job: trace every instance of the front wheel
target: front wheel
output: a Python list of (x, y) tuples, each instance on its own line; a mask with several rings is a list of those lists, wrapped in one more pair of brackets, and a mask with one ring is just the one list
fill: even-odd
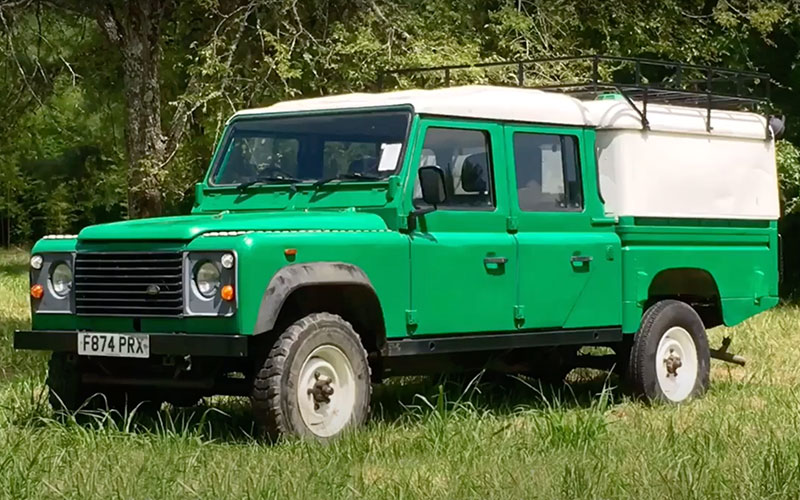
[(324, 441), (337, 437), (346, 429), (364, 424), (368, 416), (371, 392), (370, 371), (366, 352), (358, 336), (349, 323), (340, 317), (329, 313), (315, 313), (302, 318), (280, 335), (266, 358), (257, 368), (251, 398), (254, 416), (262, 431), (273, 438), (295, 435)]
[(661, 401), (677, 403), (702, 395), (708, 389), (710, 372), (710, 353), (705, 329), (701, 319), (693, 308), (687, 304), (676, 300), (664, 300), (652, 305), (643, 315), (639, 331), (635, 334), (628, 364), (628, 378), (635, 394), (651, 401)]

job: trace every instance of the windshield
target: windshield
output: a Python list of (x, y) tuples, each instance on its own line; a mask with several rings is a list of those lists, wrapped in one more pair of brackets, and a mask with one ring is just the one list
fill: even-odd
[(211, 185), (237, 185), (267, 181), (275, 183), (288, 182), (312, 182), (340, 177), (387, 178), (399, 169), (401, 152), (407, 136), (410, 119), (410, 112), (370, 112), (328, 115), (250, 119), (237, 121), (232, 124), (221, 153), (210, 179)]

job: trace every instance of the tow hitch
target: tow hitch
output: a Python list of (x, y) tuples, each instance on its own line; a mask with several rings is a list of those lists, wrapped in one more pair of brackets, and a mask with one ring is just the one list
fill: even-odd
[(727, 351), (731, 343), (732, 339), (729, 337), (724, 337), (720, 349), (710, 349), (710, 355), (712, 358), (735, 364), (742, 366), (745, 366), (746, 362), (745, 358), (741, 356), (730, 353)]

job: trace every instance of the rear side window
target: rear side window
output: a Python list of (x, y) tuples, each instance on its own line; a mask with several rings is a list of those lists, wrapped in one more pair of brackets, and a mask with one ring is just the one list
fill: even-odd
[[(445, 187), (448, 200), (437, 208), (441, 209), (484, 210), (491, 210), (494, 206), (493, 184), (489, 134), (485, 131), (469, 129), (439, 128), (432, 127), (427, 130), (420, 160), (420, 166), (437, 165), (442, 169), (445, 175)], [(424, 205), (417, 177), (414, 194), (414, 201), (417, 206)]]
[(579, 211), (583, 208), (583, 202), (577, 139), (575, 136), (526, 133), (514, 133), (514, 148), (515, 168), (519, 206), (522, 211), (542, 212)]

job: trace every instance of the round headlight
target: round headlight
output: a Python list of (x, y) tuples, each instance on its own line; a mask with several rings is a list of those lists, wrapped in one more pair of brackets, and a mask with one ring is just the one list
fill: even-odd
[(30, 259), (30, 267), (36, 270), (40, 270), (42, 268), (43, 262), (43, 257), (40, 255), (33, 255)]
[(220, 272), (218, 268), (214, 263), (206, 261), (198, 266), (195, 273), (195, 284), (200, 294), (205, 297), (210, 297), (214, 295), (219, 288), (220, 284)]
[(60, 262), (53, 267), (51, 272), (50, 279), (52, 291), (56, 296), (63, 297), (69, 294), (70, 290), (71, 290), (73, 277), (71, 269), (65, 262)]

